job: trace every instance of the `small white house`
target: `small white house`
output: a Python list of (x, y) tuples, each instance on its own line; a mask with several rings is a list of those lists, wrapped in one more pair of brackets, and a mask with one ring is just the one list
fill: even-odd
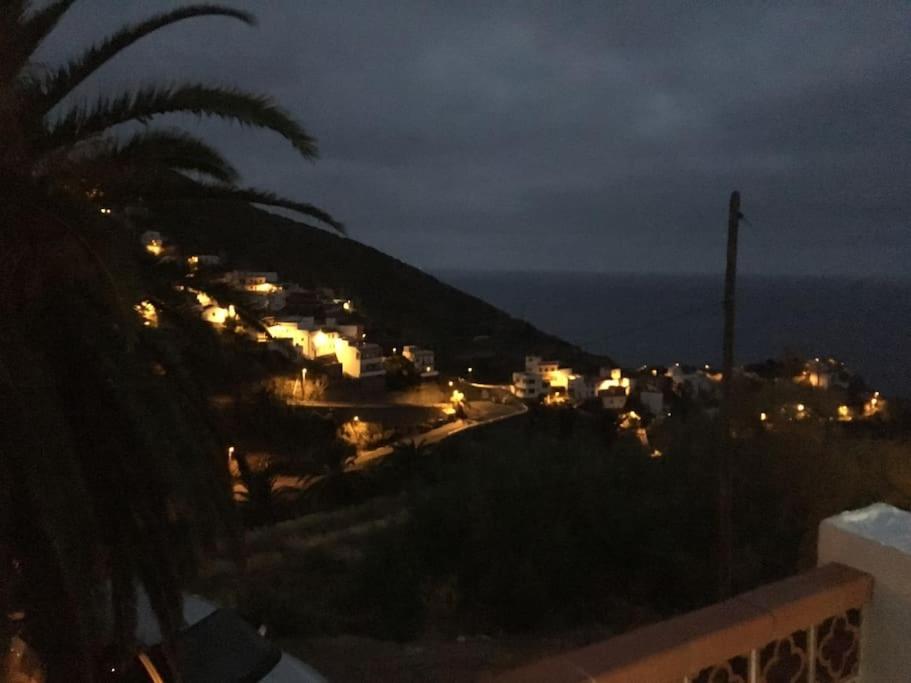
[(584, 401), (595, 397), (595, 390), (593, 385), (585, 376), (577, 374), (569, 374), (567, 378), (567, 383), (566, 388), (568, 397), (575, 401)]
[(677, 363), (667, 368), (666, 375), (671, 378), (675, 392), (687, 392), (695, 396), (704, 395), (713, 395), (719, 391), (719, 384), (706, 370), (685, 366)]
[(410, 361), (411, 361), (422, 377), (433, 377), (439, 374), (435, 367), (435, 355), (433, 350), (419, 347), (415, 345), (405, 345), (403, 349), (402, 355)]
[(234, 288), (253, 293), (269, 293), (278, 283), (278, 273), (273, 271), (247, 271), (236, 270), (225, 273), (223, 278), (226, 283)]
[(324, 329), (320, 328), (315, 330), (300, 330), (301, 346), (303, 355), (308, 358), (314, 360), (321, 357), (330, 356), (337, 356), (336, 349), (337, 343), (342, 339), (337, 330)]
[(221, 257), (213, 254), (195, 254), (187, 257), (187, 265), (192, 270), (196, 270), (200, 268), (217, 266), (221, 264)]
[(799, 383), (822, 389), (827, 389), (835, 387), (844, 388), (849, 387), (854, 375), (839, 361), (833, 358), (816, 358), (806, 362), (802, 372), (794, 379)]
[(358, 379), (385, 375), (385, 368), (383, 358), (382, 348), (377, 344), (368, 342), (352, 341), (342, 338), (337, 338), (335, 342), (335, 353), (338, 361), (342, 366), (343, 373), (347, 376)]
[(603, 389), (598, 391), (598, 395), (604, 409), (618, 412), (623, 410), (626, 405), (628, 398), (625, 388), (615, 386)]
[[(622, 389), (625, 395), (629, 394), (631, 385), (630, 378), (623, 375), (622, 369), (618, 368), (613, 368), (608, 370), (608, 374), (606, 376), (602, 374), (598, 384), (597, 391), (599, 396), (604, 392), (611, 389)], [(602, 368), (602, 372), (608, 369)]]
[(513, 382), (511, 386), (511, 392), (517, 397), (521, 399), (535, 399), (540, 398), (546, 395), (550, 392), (550, 384), (545, 380), (536, 372), (531, 372), (525, 371), (512, 373)]

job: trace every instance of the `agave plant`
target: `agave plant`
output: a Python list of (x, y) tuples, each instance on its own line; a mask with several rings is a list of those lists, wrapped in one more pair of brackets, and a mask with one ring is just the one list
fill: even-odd
[(179, 352), (166, 336), (145, 330), (130, 309), (148, 290), (137, 264), (137, 241), (122, 218), (134, 206), (166, 200), (187, 202), (246, 201), (288, 208), (341, 233), (342, 225), (316, 206), (238, 185), (238, 173), (216, 149), (186, 132), (152, 125), (162, 114), (189, 113), (275, 131), (308, 159), (316, 158), (316, 143), (296, 120), (267, 97), (201, 83), (147, 87), (74, 104), (79, 86), (101, 66), (149, 34), (188, 19), (218, 16), (253, 24), (247, 12), (210, 4), (185, 6), (121, 29), (59, 68), (38, 67), (32, 56), (76, 0), (53, 0), (35, 8), (25, 0), (0, 0), (0, 491), (0, 653), (14, 635), (26, 639), (46, 665), (49, 680), (83, 681), (95, 678), (101, 653), (112, 645), (128, 653), (135, 629), (137, 584), (148, 594), (167, 643), (180, 625), (180, 586), (199, 556), (199, 547), (231, 522), (224, 448), (210, 427), (198, 385), (181, 366)]

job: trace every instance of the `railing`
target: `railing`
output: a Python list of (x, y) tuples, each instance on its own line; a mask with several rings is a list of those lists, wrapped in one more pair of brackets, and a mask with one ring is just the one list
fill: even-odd
[(840, 564), (830, 564), (740, 595), (732, 599), (574, 651), (535, 663), (495, 678), (498, 683), (779, 683), (857, 683), (859, 670), (861, 614), (872, 593), (872, 578), (867, 574)]

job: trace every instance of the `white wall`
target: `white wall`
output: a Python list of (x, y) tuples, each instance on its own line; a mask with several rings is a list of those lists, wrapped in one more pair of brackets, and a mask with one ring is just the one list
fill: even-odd
[(874, 580), (873, 599), (863, 615), (861, 651), (861, 681), (874, 683), (911, 680), (911, 514), (883, 503), (878, 503), (859, 510), (845, 512), (827, 519), (820, 524), (818, 547), (818, 564), (837, 562), (871, 574)]

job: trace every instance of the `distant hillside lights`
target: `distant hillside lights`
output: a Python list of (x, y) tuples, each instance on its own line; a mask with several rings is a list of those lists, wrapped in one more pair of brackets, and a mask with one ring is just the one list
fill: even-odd
[[(435, 377), (439, 374), (435, 369), (435, 355), (433, 351), (429, 349), (419, 347), (415, 345), (405, 345), (402, 351), (402, 355), (411, 362), (423, 378)], [(395, 353), (395, 347), (392, 352)]]
[(886, 410), (886, 401), (881, 397), (879, 392), (877, 390), (870, 399), (863, 405), (864, 417), (872, 417), (882, 415), (884, 415)]
[(219, 256), (211, 254), (198, 254), (189, 256), (186, 258), (187, 265), (191, 271), (195, 271), (201, 268), (217, 266), (221, 264), (221, 259)]
[(854, 378), (854, 374), (841, 362), (832, 357), (823, 359), (817, 357), (806, 362), (801, 373), (793, 378), (796, 383), (821, 389), (840, 388), (848, 388)]
[(146, 252), (153, 256), (158, 257), (162, 255), (164, 251), (164, 240), (162, 235), (156, 231), (148, 230), (141, 235), (140, 240)]
[(157, 328), (159, 322), (157, 309), (151, 301), (147, 300), (144, 300), (134, 306), (134, 309), (143, 321), (143, 325), (152, 328)]
[(624, 377), (621, 368), (612, 368), (610, 372), (609, 376), (601, 381), (598, 386), (598, 392), (606, 391), (613, 388), (619, 388), (623, 389), (625, 394), (629, 395), (631, 388), (631, 382), (629, 377)]
[(233, 321), (237, 319), (237, 314), (234, 305), (230, 304), (226, 307), (220, 306), (217, 301), (205, 292), (197, 290), (188, 290), (195, 295), (197, 302), (201, 308), (201, 316), (203, 320), (216, 326), (223, 326), (229, 321)]

